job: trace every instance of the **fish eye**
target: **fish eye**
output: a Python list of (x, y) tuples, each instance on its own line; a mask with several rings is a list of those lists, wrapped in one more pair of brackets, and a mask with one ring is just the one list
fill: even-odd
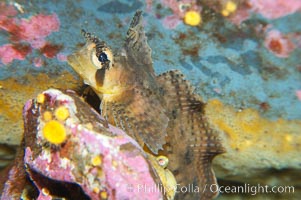
[(105, 52), (101, 52), (99, 56), (98, 57), (99, 62), (104, 63), (109, 61), (108, 58), (107, 54)]
[(96, 51), (98, 50), (94, 50), (94, 52), (92, 54), (92, 61), (93, 63), (98, 69), (103, 68), (109, 69), (113, 64), (113, 55), (111, 50), (107, 48), (99, 52)]
[(101, 65), (102, 68), (109, 69), (111, 67), (112, 63), (111, 64), (112, 60), (111, 62), (112, 56), (111, 51), (107, 49), (108, 50), (103, 51), (99, 53), (96, 53), (96, 56)]

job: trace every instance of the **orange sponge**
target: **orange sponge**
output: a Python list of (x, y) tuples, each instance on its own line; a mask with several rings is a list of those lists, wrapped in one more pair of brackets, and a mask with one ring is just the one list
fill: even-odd
[(42, 130), (44, 138), (49, 142), (53, 144), (58, 145), (62, 143), (66, 140), (66, 131), (63, 125), (59, 122), (55, 120), (50, 120), (52, 121), (47, 122), (43, 128), (43, 130)]

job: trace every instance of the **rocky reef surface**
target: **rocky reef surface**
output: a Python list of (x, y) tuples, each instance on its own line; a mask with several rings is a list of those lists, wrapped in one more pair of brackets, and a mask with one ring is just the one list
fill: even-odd
[(1, 199), (50, 199), (57, 198), (80, 199), (163, 199), (165, 184), (169, 180), (173, 180), (173, 176), (165, 178), (162, 186), (159, 174), (165, 174), (165, 170), (155, 158), (150, 158), (135, 141), (121, 130), (110, 125), (96, 112), (71, 91), (64, 93), (58, 90), (50, 89), (38, 95), (36, 99), (30, 100), (26, 103), (23, 112), (25, 131), (22, 146), (19, 150), (14, 164), (6, 175), (2, 176), (2, 181), (7, 178), (2, 187)]

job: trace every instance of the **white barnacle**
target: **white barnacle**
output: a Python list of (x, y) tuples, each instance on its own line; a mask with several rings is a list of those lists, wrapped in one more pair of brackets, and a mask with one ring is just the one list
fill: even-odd
[(158, 156), (156, 159), (158, 163), (162, 168), (166, 168), (168, 164), (169, 161), (167, 157), (165, 156)]

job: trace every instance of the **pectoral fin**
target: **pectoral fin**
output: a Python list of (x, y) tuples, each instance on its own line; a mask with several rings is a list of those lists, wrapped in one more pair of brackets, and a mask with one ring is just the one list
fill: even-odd
[[(216, 183), (216, 179), (211, 166), (212, 159), (217, 155), (224, 152), (224, 150), (216, 133), (207, 122), (204, 111), (205, 104), (201, 101), (200, 97), (192, 92), (192, 88), (179, 71), (170, 71), (158, 76), (157, 80), (161, 86), (164, 92), (163, 96), (167, 105), (167, 111), (172, 122), (170, 124), (168, 131), (167, 144), (163, 153), (170, 159), (170, 167), (173, 173), (175, 174), (177, 182), (182, 186), (186, 186), (191, 185), (196, 186), (201, 190), (199, 194), (179, 193), (180, 199), (190, 199), (194, 198), (211, 199), (218, 194), (210, 191), (209, 186)], [(193, 170), (196, 174), (186, 173)]]
[(109, 119), (109, 122), (113, 123), (123, 129), (131, 136), (135, 138), (143, 147), (144, 143), (153, 153), (157, 154), (158, 150), (162, 149), (165, 142), (166, 133), (169, 119), (165, 113), (165, 111), (156, 97), (146, 90), (142, 89), (134, 89), (133, 97), (131, 101), (127, 103), (118, 102), (103, 102), (102, 110), (103, 110), (102, 115)]

